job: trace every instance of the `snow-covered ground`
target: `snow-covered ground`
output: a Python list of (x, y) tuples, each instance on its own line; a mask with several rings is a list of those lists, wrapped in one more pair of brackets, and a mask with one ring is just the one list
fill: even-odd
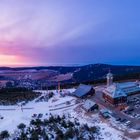
[[(21, 123), (23, 123), (27, 125), (29, 125), (29, 123), (32, 118), (33, 114), (39, 114), (39, 113), (43, 114), (43, 118), (47, 118), (49, 116), (46, 114), (61, 115), (66, 114), (64, 115), (70, 114), (71, 118), (76, 117), (74, 118), (78, 118), (81, 123), (86, 123), (90, 126), (95, 126), (93, 125), (100, 127), (100, 138), (102, 138), (105, 140), (121, 140), (124, 138), (123, 133), (124, 132), (119, 131), (112, 127), (107, 123), (106, 122), (102, 122), (98, 115), (98, 113), (94, 114), (89, 114), (87, 115), (85, 111), (81, 108), (82, 104), (83, 103), (77, 103), (76, 100), (78, 100), (74, 97), (69, 96), (61, 97), (56, 91), (52, 91), (56, 94), (47, 102), (36, 102), (36, 98), (35, 100), (30, 102), (21, 108), (21, 106), (0, 106), (0, 115), (4, 117), (4, 119), (0, 120), (0, 131), (4, 130), (8, 130), (11, 134), (17, 129), (17, 125)], [(69, 90), (65, 90), (62, 92), (72, 92), (76, 89), (70, 89)], [(48, 91), (39, 91), (42, 92), (41, 96), (43, 96), (48, 93), (46, 92)], [(69, 100), (70, 104), (67, 103)]]

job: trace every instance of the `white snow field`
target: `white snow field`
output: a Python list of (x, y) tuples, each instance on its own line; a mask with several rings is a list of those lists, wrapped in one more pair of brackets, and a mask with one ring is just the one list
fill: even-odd
[[(45, 101), (39, 102), (35, 102), (36, 100), (30, 102), (21, 108), (21, 106), (0, 106), (0, 115), (4, 117), (4, 119), (1, 119), (0, 122), (0, 131), (7, 130), (8, 130), (10, 134), (15, 133), (13, 132), (17, 130), (17, 125), (21, 123), (23, 123), (27, 125), (29, 125), (29, 123), (32, 118), (33, 114), (39, 114), (39, 113), (43, 114), (43, 118), (47, 118), (49, 116), (46, 114), (61, 115), (66, 114), (64, 115), (70, 114), (71, 118), (75, 117), (76, 118), (82, 123), (86, 123), (90, 126), (95, 126), (93, 125), (100, 127), (100, 138), (104, 139), (105, 140), (120, 140), (124, 139), (129, 140), (129, 139), (124, 137), (123, 134), (123, 132), (119, 131), (114, 128), (111, 127), (108, 123), (104, 122), (101, 121), (98, 115), (98, 113), (90, 115), (87, 115), (85, 111), (81, 108), (82, 104), (82, 102), (77, 104), (76, 99), (77, 101), (76, 97), (67, 96), (63, 97), (61, 97), (56, 91), (52, 91), (56, 94), (47, 102)], [(76, 89), (69, 89), (67, 90), (63, 90), (63, 92), (72, 92)], [(48, 93), (46, 92), (48, 91), (39, 91), (43, 94), (40, 95), (43, 96)], [(68, 100), (70, 103), (69, 105), (67, 102)]]

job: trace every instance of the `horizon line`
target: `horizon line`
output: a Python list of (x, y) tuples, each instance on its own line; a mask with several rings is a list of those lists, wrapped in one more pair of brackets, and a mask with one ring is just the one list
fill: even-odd
[(68, 64), (62, 63), (56, 63), (58, 64), (53, 63), (52, 64), (48, 64), (38, 65), (40, 64), (34, 65), (21, 65), (23, 64), (19, 65), (21, 64), (11, 65), (0, 65), (1, 69), (2, 67), (17, 68), (32, 67), (76, 67), (80, 66), (93, 65), (105, 65), (120, 66), (140, 66), (140, 63), (139, 65), (137, 64), (118, 64), (104, 63), (80, 63), (82, 64), (78, 63), (80, 64), (72, 63)]

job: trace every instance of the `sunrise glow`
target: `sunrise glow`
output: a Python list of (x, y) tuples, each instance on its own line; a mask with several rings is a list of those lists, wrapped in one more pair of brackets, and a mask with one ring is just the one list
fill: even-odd
[(17, 65), (19, 63), (16, 56), (12, 55), (0, 55), (0, 65)]
[(0, 3), (1, 16), (0, 17), (0, 54), (2, 54), (0, 57), (1, 65), (9, 65), (14, 64), (23, 65), (29, 65), (68, 64), (72, 65), (79, 64), (103, 63), (114, 64), (127, 64), (140, 65), (140, 54), (139, 56), (140, 48), (140, 41), (139, 37), (140, 29), (140, 21), (139, 14), (140, 10), (139, 6), (140, 2), (138, 1), (132, 2), (134, 1), (127, 0), (127, 5), (125, 1), (101, 1), (96, 1), (92, 0), (88, 2), (84, 0), (60, 0), (58, 3), (58, 0), (51, 1), (47, 0), (31, 0), (28, 2), (24, 0), (16, 0), (10, 1), (2, 0)]

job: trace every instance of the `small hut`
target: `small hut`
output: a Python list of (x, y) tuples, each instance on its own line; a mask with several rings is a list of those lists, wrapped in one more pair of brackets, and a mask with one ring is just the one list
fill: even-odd
[(86, 100), (83, 106), (83, 107), (87, 112), (91, 112), (95, 110), (98, 110), (99, 107), (98, 106), (94, 101), (87, 99), (89, 100)]

